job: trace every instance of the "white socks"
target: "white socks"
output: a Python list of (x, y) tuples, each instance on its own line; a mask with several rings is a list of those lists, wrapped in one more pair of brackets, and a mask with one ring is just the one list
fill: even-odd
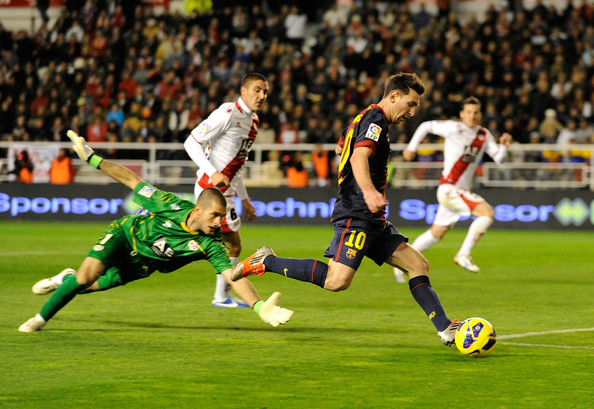
[[(215, 290), (214, 294), (213, 299), (217, 301), (223, 301), (227, 300), (230, 296), (230, 292), (231, 286), (229, 285), (221, 274), (216, 274), (216, 279)], [(230, 257), (231, 264), (235, 267), (238, 262), (238, 257)]]
[(422, 253), (428, 249), (434, 244), (440, 241), (432, 235), (430, 230), (428, 230), (423, 233), (412, 243), (412, 247), (413, 247), (417, 250)]
[(458, 253), (458, 254), (463, 255), (470, 255), (472, 250), (482, 236), (488, 229), (493, 222), (493, 218), (486, 216), (480, 216), (475, 219), (471, 224), (469, 228), (465, 239)]

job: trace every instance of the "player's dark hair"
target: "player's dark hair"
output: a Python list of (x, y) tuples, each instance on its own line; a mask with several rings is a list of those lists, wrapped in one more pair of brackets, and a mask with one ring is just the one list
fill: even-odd
[(261, 80), (265, 82), (268, 82), (267, 77), (262, 74), (254, 72), (245, 75), (242, 80), (241, 86), (245, 86), (249, 83), (256, 80)]
[(471, 96), (466, 98), (462, 101), (462, 109), (463, 109), (465, 105), (478, 105), (480, 109), (481, 105), (481, 103), (479, 99), (477, 97)]
[(423, 82), (416, 74), (412, 73), (400, 73), (394, 75), (389, 78), (386, 84), (383, 96), (384, 98), (388, 96), (392, 91), (396, 90), (400, 92), (404, 95), (408, 95), (410, 89), (412, 89), (421, 95), (425, 92), (425, 88)]
[(208, 188), (200, 193), (197, 201), (197, 205), (206, 208), (211, 207), (214, 203), (221, 206), (226, 207), (227, 203), (225, 198), (223, 194), (216, 188)]

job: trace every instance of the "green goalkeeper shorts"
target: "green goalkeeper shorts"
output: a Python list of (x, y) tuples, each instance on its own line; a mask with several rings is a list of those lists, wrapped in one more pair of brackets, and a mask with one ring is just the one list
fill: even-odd
[(144, 264), (142, 259), (130, 246), (121, 228), (115, 224), (111, 224), (97, 240), (95, 244), (86, 256), (100, 260), (104, 265), (106, 269), (103, 275), (99, 278), (98, 283), (100, 289), (103, 290), (127, 284), (129, 282), (148, 277), (155, 270)]

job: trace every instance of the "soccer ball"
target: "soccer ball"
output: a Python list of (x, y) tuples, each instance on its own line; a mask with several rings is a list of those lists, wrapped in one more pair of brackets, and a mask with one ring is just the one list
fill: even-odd
[(455, 343), (458, 350), (465, 356), (482, 357), (486, 356), (492, 352), (496, 342), (496, 332), (493, 326), (485, 319), (478, 317), (474, 317), (464, 320), (457, 330), (455, 336)]

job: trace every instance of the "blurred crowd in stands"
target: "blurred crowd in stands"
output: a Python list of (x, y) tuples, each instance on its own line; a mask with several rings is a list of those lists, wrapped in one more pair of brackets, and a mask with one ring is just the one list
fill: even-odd
[[(316, 1), (316, 8), (300, 9), (304, 2), (271, 1), (255, 2), (214, 1), (214, 6), (184, 15), (178, 11), (158, 13), (134, 0), (68, 1), (57, 19), (44, 20), (37, 32), (9, 32), (0, 26), (0, 139), (12, 141), (67, 141), (65, 129), (74, 129), (94, 145), (102, 141), (139, 142), (182, 142), (193, 128), (222, 102), (238, 99), (241, 76), (250, 71), (262, 72), (270, 81), (270, 95), (260, 115), (258, 142), (288, 144), (297, 142), (334, 143), (353, 117), (369, 104), (380, 100), (385, 79), (397, 72), (417, 72), (427, 86), (419, 115), (391, 131), (392, 142), (406, 142), (421, 121), (457, 116), (461, 99), (473, 94), (483, 101), (484, 123), (495, 135), (509, 131), (518, 143), (592, 143), (594, 118), (594, 6), (586, 0), (577, 5), (568, 0), (563, 10), (536, 0), (534, 8), (524, 10), (522, 1), (493, 2), (484, 16), (469, 15), (463, 20), (449, 10), (450, 1), (439, 1), (439, 13), (430, 14), (423, 5), (413, 13), (406, 1)], [(107, 155), (113, 158), (129, 158), (136, 153), (111, 150)], [(182, 150), (167, 157), (186, 158)]]

